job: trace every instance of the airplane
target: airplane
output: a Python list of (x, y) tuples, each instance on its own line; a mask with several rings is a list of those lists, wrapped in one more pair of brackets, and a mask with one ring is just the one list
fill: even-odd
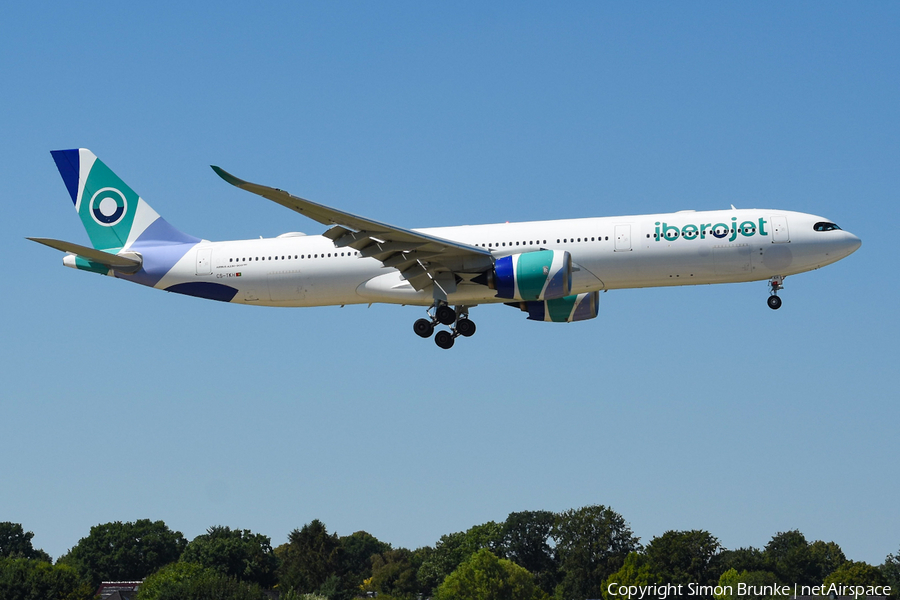
[(768, 280), (768, 307), (778, 310), (785, 277), (820, 268), (848, 256), (859, 248), (862, 240), (825, 218), (805, 213), (773, 209), (685, 210), (672, 213), (414, 229), (405, 229), (318, 204), (277, 189), (242, 180), (216, 166), (211, 167), (225, 182), (268, 199), (329, 227), (320, 235), (287, 232), (274, 238), (213, 242), (186, 235), (167, 222), (87, 148), (50, 152), (89, 237), (92, 247), (46, 238), (27, 238), (66, 253), (64, 266), (110, 276), (175, 293), (239, 304), (294, 307), (387, 303), (425, 307), (427, 316), (414, 321), (413, 330), (424, 339), (432, 336), (439, 347), (448, 350), (459, 336), (471, 337), (477, 329), (468, 312), (480, 304), (502, 303), (526, 311), (529, 321), (570, 322), (594, 319), (599, 313), (599, 292), (617, 289), (744, 282)]

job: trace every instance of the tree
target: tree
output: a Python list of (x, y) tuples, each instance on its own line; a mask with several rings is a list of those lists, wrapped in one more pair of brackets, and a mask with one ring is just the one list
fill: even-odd
[(474, 526), (464, 532), (453, 533), (442, 536), (431, 553), (423, 563), (418, 572), (418, 581), (429, 591), (434, 589), (452, 572), (464, 561), (480, 549), (489, 549), (495, 554), (502, 553), (503, 527), (495, 522), (490, 521), (483, 524)]
[(882, 574), (892, 589), (891, 597), (897, 599), (900, 595), (900, 550), (895, 554), (890, 554), (886, 557), (885, 561), (879, 568)]
[(208, 529), (206, 534), (199, 535), (187, 545), (180, 558), (182, 562), (194, 563), (211, 568), (220, 573), (268, 588), (273, 587), (277, 580), (276, 575), (278, 560), (272, 549), (269, 537), (246, 530), (232, 530), (228, 527), (215, 526)]
[(483, 548), (472, 555), (447, 577), (436, 590), (434, 600), (538, 600), (545, 595), (534, 583), (532, 575), (525, 569), (508, 560), (499, 558), (489, 550)]
[(825, 542), (818, 540), (809, 545), (809, 553), (819, 579), (823, 580), (847, 562), (847, 559), (839, 545), (834, 542)]
[(372, 556), (372, 576), (368, 587), (382, 595), (388, 595), (395, 598), (414, 598), (421, 592), (428, 592), (419, 583), (417, 575), (419, 569), (429, 553), (427, 550), (420, 549), (413, 552), (404, 548), (386, 550), (385, 552)]
[(796, 530), (776, 534), (767, 545), (765, 551), (767, 569), (775, 573), (782, 582), (804, 585), (818, 585), (836, 569), (846, 562), (846, 558), (838, 545), (833, 542), (818, 541), (808, 544), (803, 534)]
[[(630, 552), (626, 558), (622, 567), (617, 571), (609, 576), (602, 584), (602, 595), (605, 600), (619, 600), (622, 596), (610, 594), (610, 585), (615, 584), (626, 587), (631, 586), (644, 586), (656, 583), (661, 583), (661, 579), (652, 571), (646, 555), (636, 552)], [(617, 591), (619, 588), (611, 588)]]
[(556, 542), (556, 550), (559, 557), (562, 579), (556, 591), (557, 595), (566, 598), (600, 598), (602, 594), (602, 582), (622, 567), (628, 554), (640, 549), (639, 538), (635, 537), (622, 516), (604, 505), (595, 505), (567, 511), (558, 515), (551, 536)]
[(556, 517), (551, 511), (524, 511), (510, 513), (502, 527), (502, 539), (500, 547), (503, 556), (521, 566), (532, 573), (538, 586), (550, 594), (558, 583), (559, 563), (553, 549), (550, 545), (550, 537)]
[(339, 537), (343, 563), (342, 570), (349, 583), (357, 588), (365, 580), (372, 577), (372, 560), (374, 556), (390, 550), (390, 544), (384, 543), (365, 531), (359, 531), (347, 536)]
[(649, 562), (650, 570), (661, 578), (660, 580), (668, 583), (681, 584), (695, 583), (703, 585), (715, 585), (719, 578), (719, 573), (715, 573), (714, 560), (722, 547), (716, 538), (706, 531), (697, 530), (685, 531), (670, 531), (658, 537), (654, 537), (647, 546), (645, 552)]
[(65, 565), (51, 565), (49, 562), (37, 559), (19, 558), (0, 558), (0, 597), (4, 600), (33, 600), (37, 599), (72, 600), (93, 600), (95, 588), (80, 576), (72, 567)]
[(740, 548), (733, 550), (724, 550), (717, 555), (714, 560), (716, 570), (722, 573), (732, 569), (739, 573), (743, 571), (749, 572), (766, 570), (769, 566), (764, 552), (756, 548), (749, 547), (747, 548)]
[(133, 522), (112, 522), (92, 527), (88, 536), (80, 540), (60, 561), (73, 566), (89, 580), (95, 588), (104, 580), (140, 580), (164, 566), (178, 560), (187, 543), (181, 533), (171, 531), (163, 521), (152, 521), (144, 519)]
[(22, 558), (42, 560), (46, 562), (52, 562), (50, 556), (42, 550), (33, 548), (31, 541), (34, 535), (32, 532), (25, 532), (21, 524), (9, 522), (0, 522), (0, 558)]
[(814, 585), (821, 582), (815, 580), (812, 574), (812, 563), (805, 537), (798, 529), (786, 532), (778, 532), (765, 547), (766, 562), (772, 571), (784, 582), (797, 583), (803, 585)]
[(298, 530), (294, 530), (290, 533), (288, 543), (281, 554), (282, 563), (279, 569), (279, 585), (283, 590), (292, 589), (302, 593), (310, 593), (317, 592), (331, 576), (339, 572), (342, 558), (340, 543), (337, 534), (328, 534), (326, 527), (321, 521), (315, 519)]
[(853, 586), (882, 586), (889, 585), (880, 569), (864, 562), (846, 561), (842, 566), (826, 577), (823, 583), (827, 586), (833, 584)]
[(716, 600), (777, 600), (788, 596), (760, 595), (756, 594), (742, 595), (738, 593), (741, 589), (740, 584), (746, 585), (748, 590), (755, 590), (773, 589), (775, 585), (784, 583), (779, 581), (773, 572), (765, 571), (743, 571), (739, 573), (732, 567), (722, 574), (717, 583), (722, 589), (732, 592), (715, 595)]
[(242, 581), (213, 569), (192, 563), (180, 562), (168, 566), (147, 577), (138, 590), (138, 600), (182, 600), (186, 598), (193, 600), (268, 600), (267, 595), (258, 585)]

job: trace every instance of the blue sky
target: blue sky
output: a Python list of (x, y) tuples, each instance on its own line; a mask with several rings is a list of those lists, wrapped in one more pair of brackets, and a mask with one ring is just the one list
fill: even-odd
[[(896, 225), (900, 219), (900, 7), (889, 3), (694, 3), (688, 4), (548, 3), (225, 3), (210, 9), (185, 3), (16, 4), (0, 8), (0, 196), (8, 210), (0, 225), (4, 265), (0, 357), (0, 520), (19, 521), (52, 556), (61, 555), (96, 524), (116, 520), (161, 519), (190, 539), (216, 524), (253, 529), (282, 544), (290, 531), (317, 517), (342, 536), (363, 529), (395, 545), (415, 547), (514, 511), (607, 504), (622, 514), (645, 543), (669, 529), (706, 529), (729, 548), (764, 545), (776, 532), (798, 528), (809, 538), (838, 542), (849, 558), (878, 564), (900, 548), (898, 446)], [(766, 308), (766, 282), (708, 287), (618, 291), (603, 294), (597, 320), (567, 325), (533, 323), (506, 306), (481, 307), (472, 312), (479, 333), (446, 352), (412, 334), (421, 309), (393, 306), (275, 309), (227, 305), (160, 292), (61, 267), (61, 255), (23, 238), (41, 236), (88, 243), (48, 151), (88, 146), (174, 225), (212, 241), (324, 230), (322, 226), (222, 182), (207, 165), (358, 214), (408, 227), (744, 207), (781, 208), (823, 215), (863, 238), (862, 249), (837, 265), (787, 279), (782, 310)]]

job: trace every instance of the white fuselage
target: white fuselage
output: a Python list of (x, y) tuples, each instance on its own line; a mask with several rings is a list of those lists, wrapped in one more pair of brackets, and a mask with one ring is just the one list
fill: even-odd
[[(835, 262), (855, 251), (861, 243), (857, 237), (839, 229), (818, 232), (813, 227), (826, 219), (803, 213), (765, 209), (689, 211), (665, 214), (463, 226), (414, 230), (438, 237), (489, 249), (495, 257), (543, 249), (569, 251), (573, 262), (572, 294), (612, 289), (754, 281), (804, 272)], [(417, 291), (395, 270), (349, 247), (337, 248), (332, 240), (318, 235), (286, 234), (277, 238), (220, 242), (203, 241), (190, 251), (154, 286), (162, 289), (182, 283), (205, 282), (223, 284), (238, 290), (231, 302), (275, 306), (313, 306), (379, 302), (430, 306), (435, 299), (429, 289)], [(469, 305), (508, 301), (486, 286), (470, 282), (465, 275), (447, 299), (450, 304)]]

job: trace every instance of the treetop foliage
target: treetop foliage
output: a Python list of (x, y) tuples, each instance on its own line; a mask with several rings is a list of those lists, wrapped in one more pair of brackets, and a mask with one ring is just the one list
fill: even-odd
[(539, 600), (546, 595), (534, 584), (533, 577), (527, 570), (511, 561), (499, 558), (487, 548), (482, 548), (469, 557), (440, 584), (434, 596), (434, 600)]
[(697, 530), (689, 531), (667, 531), (661, 536), (653, 538), (646, 548), (645, 553), (649, 561), (649, 567), (662, 581), (678, 584), (696, 583), (704, 585), (715, 585), (719, 575), (714, 567), (713, 561), (722, 548), (717, 539), (708, 532)]
[(163, 521), (152, 521), (145, 519), (132, 522), (112, 522), (92, 527), (88, 536), (80, 540), (60, 561), (70, 564), (80, 572), (96, 587), (103, 581), (126, 581), (140, 580), (153, 573), (162, 567), (178, 560), (188, 544), (181, 533), (171, 531)]
[(884, 563), (879, 568), (887, 583), (891, 586), (894, 593), (893, 597), (896, 598), (900, 597), (900, 549), (898, 552), (887, 556)]
[(782, 583), (806, 585), (819, 585), (829, 575), (847, 561), (839, 545), (832, 542), (827, 543), (819, 541), (809, 544), (803, 534), (797, 530), (778, 532), (765, 547), (766, 570), (774, 572)]
[[(263, 600), (267, 590), (280, 594), (281, 600), (349, 600), (371, 592), (386, 600), (505, 598), (536, 600), (587, 598), (622, 599), (609, 594), (607, 585), (696, 584), (713, 586), (743, 583), (760, 588), (774, 584), (894, 585), (894, 600), (900, 585), (900, 552), (889, 555), (879, 567), (848, 560), (836, 542), (809, 541), (797, 530), (776, 533), (764, 548), (723, 549), (716, 537), (703, 530), (666, 531), (643, 546), (622, 516), (604, 505), (594, 505), (557, 513), (542, 511), (513, 512), (501, 523), (491, 521), (442, 536), (434, 547), (394, 548), (362, 530), (343, 537), (331, 532), (317, 519), (291, 532), (286, 543), (273, 550), (268, 536), (217, 525), (187, 543), (181, 533), (170, 530), (162, 521), (115, 522), (97, 525), (53, 566), (48, 555), (30, 545), (33, 534), (16, 523), (0, 523), (0, 600), (89, 600), (100, 581), (143, 580), (139, 600), (171, 600), (178, 598), (229, 600)], [(714, 600), (769, 600), (773, 598), (720, 596)]]
[[(300, 528), (293, 530), (289, 535), (289, 541), (281, 551), (280, 556), (282, 562), (278, 572), (280, 585), (286, 589), (292, 589), (304, 593), (311, 593), (320, 591), (333, 575), (341, 573), (343, 554), (338, 534), (329, 534), (324, 524), (316, 519)], [(333, 583), (328, 586), (333, 587)]]
[(557, 593), (567, 598), (602, 598), (602, 582), (622, 567), (628, 554), (641, 549), (639, 541), (621, 515), (604, 505), (595, 505), (566, 511), (557, 515), (551, 534), (556, 543), (556, 550), (562, 575)]
[(246, 582), (220, 572), (215, 569), (192, 563), (180, 562), (163, 568), (146, 578), (138, 590), (138, 600), (268, 600), (265, 591), (256, 584)]
[(42, 550), (33, 548), (31, 541), (34, 535), (32, 532), (25, 532), (21, 524), (9, 522), (0, 522), (0, 558), (16, 558), (37, 559), (51, 562), (51, 558)]
[(831, 573), (825, 578), (823, 584), (828, 585), (834, 583), (846, 585), (869, 586), (880, 586), (889, 585), (880, 569), (863, 562), (849, 561), (845, 561), (841, 566)]
[(232, 530), (228, 527), (216, 526), (208, 529), (206, 534), (199, 535), (187, 545), (180, 558), (182, 562), (198, 564), (215, 570), (220, 573), (247, 582), (254, 583), (266, 588), (274, 586), (277, 580), (276, 573), (279, 562), (272, 549), (269, 537), (246, 530)]
[(23, 558), (0, 558), (0, 597), (4, 600), (37, 600), (41, 599), (78, 600), (93, 600), (95, 588), (71, 567), (66, 565), (51, 565), (50, 562), (39, 559)]

